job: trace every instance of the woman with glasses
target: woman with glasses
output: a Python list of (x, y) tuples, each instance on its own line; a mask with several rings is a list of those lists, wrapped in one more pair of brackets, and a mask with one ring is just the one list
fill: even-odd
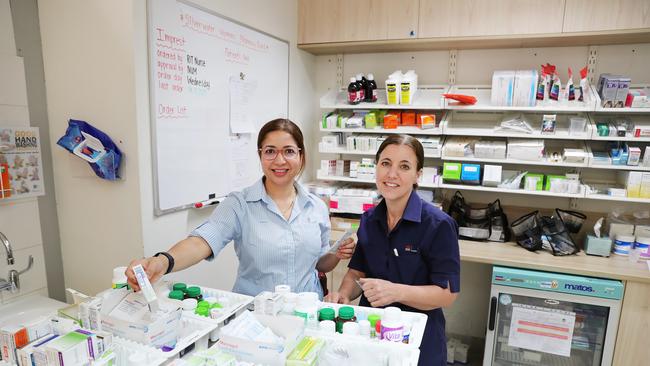
[(376, 155), (376, 185), (383, 198), (379, 204), (362, 215), (358, 233), (358, 246), (348, 266), (348, 271), (343, 279), (339, 291), (328, 294), (325, 301), (347, 304), (361, 295), (360, 305), (376, 307), (396, 306), (406, 311), (425, 313), (428, 317), (420, 347), (419, 366), (430, 365), (445, 366), (446, 362), (445, 320), (442, 308), (452, 306), (460, 290), (460, 265), (457, 224), (453, 219), (439, 209), (421, 199), (415, 191), (418, 180), (422, 173), (424, 158), (423, 147), (417, 139), (407, 135), (390, 135), (380, 146)]
[(174, 245), (169, 251), (158, 253), (152, 257), (132, 261), (126, 272), (129, 284), (135, 289), (140, 290), (131, 267), (142, 263), (152, 283), (165, 274), (187, 268), (205, 259), (212, 260), (232, 240), (239, 260), (237, 278), (232, 291), (253, 296), (263, 291), (273, 291), (275, 286), (281, 284), (290, 285), (293, 292), (318, 292), (322, 298), (323, 292), (316, 272), (330, 272), (341, 259), (351, 258), (355, 245), (352, 238), (345, 241), (334, 254), (329, 252), (330, 224), (328, 210), (324, 202), (314, 195), (309, 193), (296, 180), (305, 167), (306, 158), (303, 136), (298, 126), (288, 119), (275, 119), (265, 124), (259, 132), (257, 143), (258, 153), (264, 175), (258, 182), (240, 192), (232, 192), (223, 202), (219, 203), (207, 221), (190, 233), (189, 237)]

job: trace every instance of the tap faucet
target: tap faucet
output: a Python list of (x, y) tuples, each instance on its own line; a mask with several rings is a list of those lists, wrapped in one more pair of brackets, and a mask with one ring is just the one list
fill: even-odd
[(4, 290), (8, 290), (12, 293), (17, 293), (20, 288), (20, 276), (31, 269), (33, 265), (34, 260), (32, 255), (29, 255), (28, 259), (28, 263), (26, 268), (20, 271), (13, 269), (9, 271), (7, 280), (0, 278), (0, 291)]
[(10, 242), (9, 241), (5, 235), (1, 232), (0, 233), (0, 240), (4, 246), (7, 254), (7, 263), (8, 265), (12, 265), (14, 264), (14, 260), (13, 253)]

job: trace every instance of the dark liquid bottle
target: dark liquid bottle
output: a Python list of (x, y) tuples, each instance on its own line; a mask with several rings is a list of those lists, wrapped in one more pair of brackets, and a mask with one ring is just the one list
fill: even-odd
[(356, 82), (359, 89), (360, 94), (360, 98), (359, 101), (362, 102), (365, 100), (365, 84), (362, 77), (364, 76), (361, 74), (357, 74), (356, 77)]
[(350, 83), (348, 87), (348, 103), (354, 105), (359, 104), (360, 100), (359, 95), (359, 88), (355, 78), (351, 76), (350, 81)]
[(376, 102), (377, 100), (377, 85), (374, 79), (374, 75), (372, 74), (368, 74), (368, 77), (366, 83), (366, 90), (365, 94), (367, 103), (368, 102)]

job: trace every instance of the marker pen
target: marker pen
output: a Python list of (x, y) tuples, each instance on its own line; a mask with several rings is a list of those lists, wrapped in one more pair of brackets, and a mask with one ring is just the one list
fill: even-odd
[(211, 199), (204, 201), (196, 203), (195, 203), (194, 207), (197, 208), (205, 208), (205, 207), (219, 203), (222, 199), (223, 198), (213, 198), (215, 199)]

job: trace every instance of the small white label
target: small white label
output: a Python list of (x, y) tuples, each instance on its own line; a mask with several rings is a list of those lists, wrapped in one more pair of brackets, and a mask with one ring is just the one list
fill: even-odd
[(452, 170), (456, 171), (458, 170), (458, 166), (454, 165), (449, 165), (444, 167), (446, 168), (444, 169), (448, 170)]
[(471, 166), (467, 167), (465, 167), (464, 170), (468, 172), (475, 172), (477, 171), (477, 167)]

